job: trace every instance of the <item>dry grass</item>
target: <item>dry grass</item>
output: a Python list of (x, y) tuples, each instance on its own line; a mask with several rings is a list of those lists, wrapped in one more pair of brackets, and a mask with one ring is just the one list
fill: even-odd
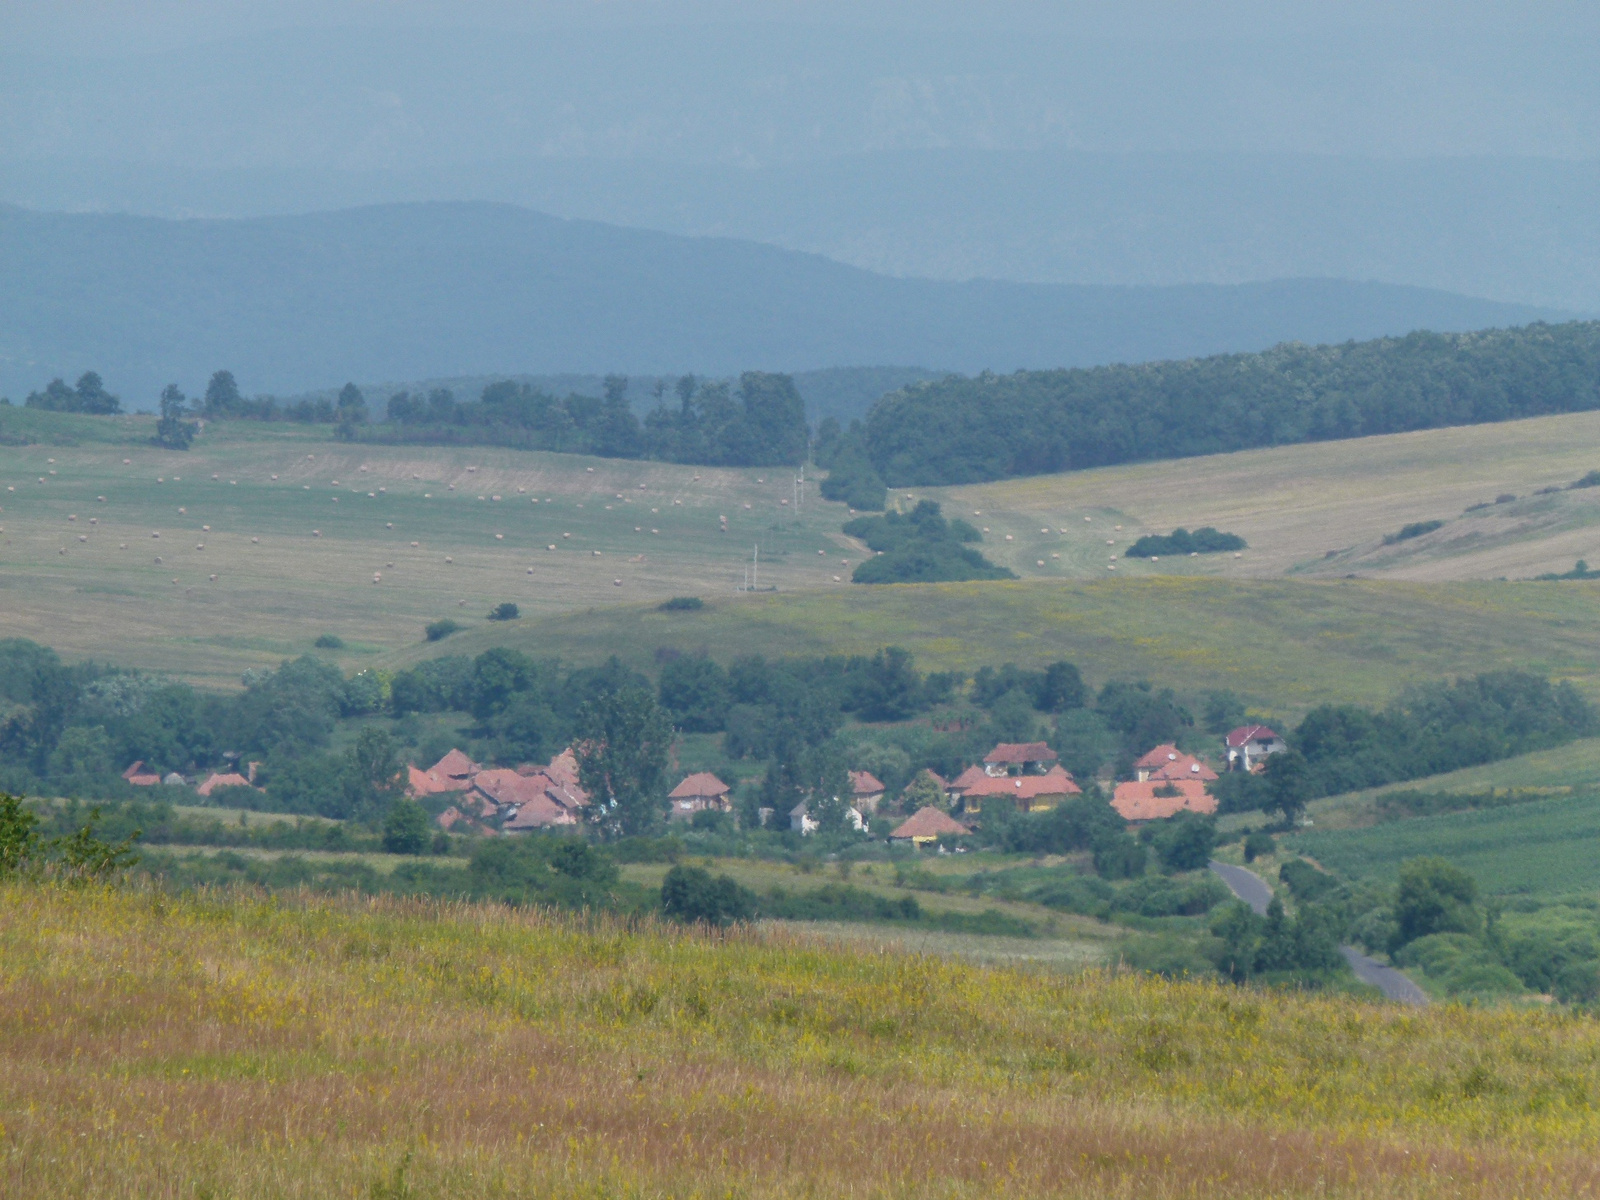
[(1334, 999), (1270, 996), (1137, 977), (989, 970), (938, 959), (847, 949), (774, 933), (711, 937), (476, 908), (385, 902), (202, 898), (12, 887), (0, 889), (0, 1142), (6, 1194), (36, 1196), (980, 1196), (1592, 1196), (1600, 1187), (1592, 1150), (1600, 1125), (1600, 1025), (1586, 1018), (1441, 1007), (1415, 1014)]
[[(1224, 555), (1148, 563), (1117, 558), (1116, 575), (1195, 573), (1266, 579), (1289, 572), (1431, 581), (1517, 578), (1570, 569), (1576, 557), (1600, 561), (1600, 496), (1591, 490), (1528, 501), (1538, 488), (1565, 484), (1600, 466), (1600, 413), (1575, 414), (1142, 464), (957, 488), (913, 490), (944, 502), (949, 510), (992, 530), (984, 551), (1024, 576), (1107, 576), (1106, 563), (1142, 534), (1211, 525), (1239, 533), (1251, 544), (1240, 560)], [(1464, 518), (1426, 539), (1384, 549), (1380, 538), (1413, 521), (1462, 518), (1465, 508), (1509, 493), (1525, 498), (1521, 505), (1495, 506)]]

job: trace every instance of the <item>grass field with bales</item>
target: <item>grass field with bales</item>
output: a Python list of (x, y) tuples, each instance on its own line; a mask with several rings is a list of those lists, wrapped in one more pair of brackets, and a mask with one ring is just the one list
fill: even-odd
[(1447, 1005), (1417, 1010), (1136, 975), (990, 968), (768, 929), (721, 935), (465, 905), (8, 885), (1, 892), (0, 1142), (9, 1190), (19, 1195), (306, 1197), (704, 1196), (1483, 1197), (1595, 1195), (1600, 1026), (1588, 1015)]
[[(789, 469), (719, 469), (470, 447), (364, 446), (335, 442), (323, 427), (211, 422), (188, 453), (151, 446), (149, 417), (81, 417), (13, 409), (0, 413), (0, 618), (8, 632), (46, 642), (73, 656), (98, 655), (216, 686), (235, 686), (240, 671), (305, 651), (320, 633), (340, 636), (347, 669), (417, 655), (424, 623), (453, 616), (481, 639), (541, 640), (562, 657), (654, 650), (642, 641), (679, 635), (639, 616), (663, 598), (687, 594), (716, 599), (715, 619), (684, 623), (689, 640), (810, 651), (906, 643), (940, 664), (1063, 651), (1122, 674), (1156, 658), (1237, 675), (1232, 686), (1264, 696), (1283, 673), (1349, 694), (1386, 693), (1397, 680), (1483, 662), (1500, 639), (1506, 661), (1586, 673), (1591, 584), (1481, 589), (1458, 583), (1565, 570), (1585, 554), (1600, 563), (1600, 489), (1557, 490), (1600, 464), (1600, 413), (1267, 450), (895, 495), (896, 504), (929, 496), (987, 530), (982, 550), (1023, 577), (1015, 586), (863, 588), (846, 582), (867, 551), (839, 531), (847, 512), (809, 489), (800, 512)], [(1211, 524), (1246, 536), (1243, 553), (1150, 561), (1119, 557), (1138, 535)], [(509, 600), (526, 615), (518, 630), (482, 628), (488, 609)], [(1381, 539), (1406, 523), (1442, 519), (1440, 530), (1387, 547)], [(758, 543), (762, 594), (736, 595)], [(1350, 574), (1371, 581), (1354, 588), (1293, 586)], [(1290, 651), (1307, 659), (1279, 668), (1250, 663)]]

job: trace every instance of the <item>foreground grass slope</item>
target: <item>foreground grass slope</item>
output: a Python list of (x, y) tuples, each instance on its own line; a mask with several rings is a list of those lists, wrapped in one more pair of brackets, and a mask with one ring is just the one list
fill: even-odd
[(600, 661), (613, 654), (646, 668), (662, 647), (728, 659), (743, 654), (871, 653), (890, 643), (911, 649), (924, 669), (969, 669), (1001, 662), (1074, 661), (1091, 682), (1145, 677), (1180, 686), (1228, 688), (1269, 711), (1292, 715), (1324, 700), (1382, 704), (1408, 684), (1511, 666), (1573, 681), (1591, 696), (1600, 696), (1600, 668), (1592, 649), (1600, 640), (1600, 614), (1588, 586), (1557, 583), (1423, 585), (1380, 581), (1324, 582), (1231, 580), (1180, 577), (1127, 580), (906, 585), (717, 599), (698, 612), (664, 613), (632, 606), (592, 610), (470, 631), (441, 645), (410, 647), (383, 660), (397, 666), (440, 653), (475, 653), (498, 644), (577, 661)]
[(749, 932), (722, 938), (484, 908), (13, 886), (0, 888), (0, 1150), (15, 1194), (278, 1196), (742, 1195), (1427, 1196), (1595, 1195), (1600, 1184), (1591, 1148), (1600, 1132), (1600, 1025), (1589, 1017), (1442, 1007), (1422, 1012), (1133, 976), (1034, 974)]

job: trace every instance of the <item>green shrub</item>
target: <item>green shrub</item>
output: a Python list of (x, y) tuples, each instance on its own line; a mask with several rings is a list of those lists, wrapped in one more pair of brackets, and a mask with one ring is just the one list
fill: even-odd
[(702, 598), (695, 596), (681, 596), (670, 598), (657, 606), (657, 611), (672, 612), (697, 611), (704, 608), (704, 602)]
[(1383, 536), (1383, 545), (1390, 545), (1420, 537), (1442, 528), (1445, 523), (1443, 520), (1431, 520), (1412, 523), (1405, 525), (1395, 533)]
[(661, 894), (661, 911), (667, 918), (684, 922), (724, 926), (753, 918), (755, 911), (755, 895), (727, 875), (714, 877), (699, 867), (676, 865), (669, 870), (663, 882)]
[(451, 619), (445, 618), (429, 623), (424, 629), (426, 641), (432, 642), (439, 641), (460, 630), (463, 626)]
[(513, 602), (502, 602), (489, 612), (488, 619), (494, 621), (501, 621), (514, 620), (520, 617), (519, 607)]
[(1203, 527), (1191, 532), (1179, 527), (1169, 535), (1147, 535), (1137, 540), (1125, 553), (1126, 558), (1150, 558), (1165, 555), (1171, 556), (1239, 551), (1247, 548), (1246, 540), (1234, 534), (1221, 532), (1212, 527)]
[(316, 648), (336, 650), (344, 648), (345, 644), (341, 637), (333, 634), (325, 633), (317, 638), (314, 643)]

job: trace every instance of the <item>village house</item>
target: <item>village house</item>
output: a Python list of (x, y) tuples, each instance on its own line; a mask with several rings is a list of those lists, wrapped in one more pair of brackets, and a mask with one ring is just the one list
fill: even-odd
[(214, 772), (196, 788), (197, 796), (209, 798), (216, 789), (231, 787), (252, 787), (251, 781), (245, 777), (235, 772), (219, 773)]
[(122, 773), (122, 777), (133, 786), (159, 786), (162, 781), (160, 774), (152, 769), (147, 768), (143, 760), (136, 760)]
[(695, 813), (703, 811), (731, 812), (730, 787), (710, 772), (698, 772), (689, 775), (673, 789), (669, 796), (670, 803), (669, 820), (680, 821), (691, 819)]
[(893, 830), (889, 836), (890, 843), (909, 843), (919, 848), (938, 841), (941, 837), (966, 836), (972, 831), (937, 808), (930, 805), (922, 808)]
[(1204, 781), (1214, 781), (1219, 777), (1202, 761), (1177, 749), (1176, 745), (1164, 744), (1155, 748), (1139, 759), (1134, 765), (1137, 781), (1144, 782), (1149, 780), (1166, 781), (1178, 779), (1198, 779)]
[(886, 791), (884, 784), (868, 771), (850, 771), (849, 775), (851, 782), (854, 807), (863, 814), (875, 814)]
[(1004, 795), (1022, 812), (1042, 811), (1054, 807), (1081, 790), (1069, 772), (1059, 765), (1058, 755), (1044, 743), (1001, 743), (989, 752), (981, 763), (968, 768), (947, 786), (947, 795), (958, 810), (969, 816), (980, 812), (985, 802)]
[(472, 778), (482, 769), (459, 749), (452, 749), (435, 764), (425, 771), (408, 765), (408, 794), (419, 799), (426, 796), (448, 792), (465, 791), (470, 789)]
[(578, 767), (569, 747), (545, 766), (524, 763), (516, 768), (483, 768), (458, 749), (453, 749), (426, 771), (410, 766), (408, 794), (417, 799), (448, 793), (459, 797), (435, 820), (446, 831), (493, 833), (498, 829), (510, 833), (580, 824), (588, 798), (578, 782)]
[(1217, 799), (1207, 792), (1205, 782), (1198, 779), (1155, 780), (1149, 779), (1124, 782), (1116, 786), (1111, 805), (1124, 820), (1133, 824), (1169, 818), (1183, 811), (1214, 815), (1217, 809)]
[(982, 775), (963, 786), (960, 793), (959, 810), (966, 815), (976, 815), (988, 804), (1003, 800), (1022, 812), (1038, 812), (1054, 808), (1071, 796), (1081, 794), (1081, 789), (1065, 769), (1057, 765), (1043, 774), (1008, 776), (994, 776)]
[(1059, 761), (1059, 756), (1045, 743), (998, 743), (983, 759), (983, 768), (986, 774), (992, 777), (1011, 775), (1043, 774)]
[(1287, 750), (1287, 745), (1283, 738), (1271, 729), (1263, 725), (1248, 725), (1239, 727), (1229, 732), (1225, 738), (1228, 768), (1232, 770), (1254, 771), (1262, 767), (1267, 756)]

